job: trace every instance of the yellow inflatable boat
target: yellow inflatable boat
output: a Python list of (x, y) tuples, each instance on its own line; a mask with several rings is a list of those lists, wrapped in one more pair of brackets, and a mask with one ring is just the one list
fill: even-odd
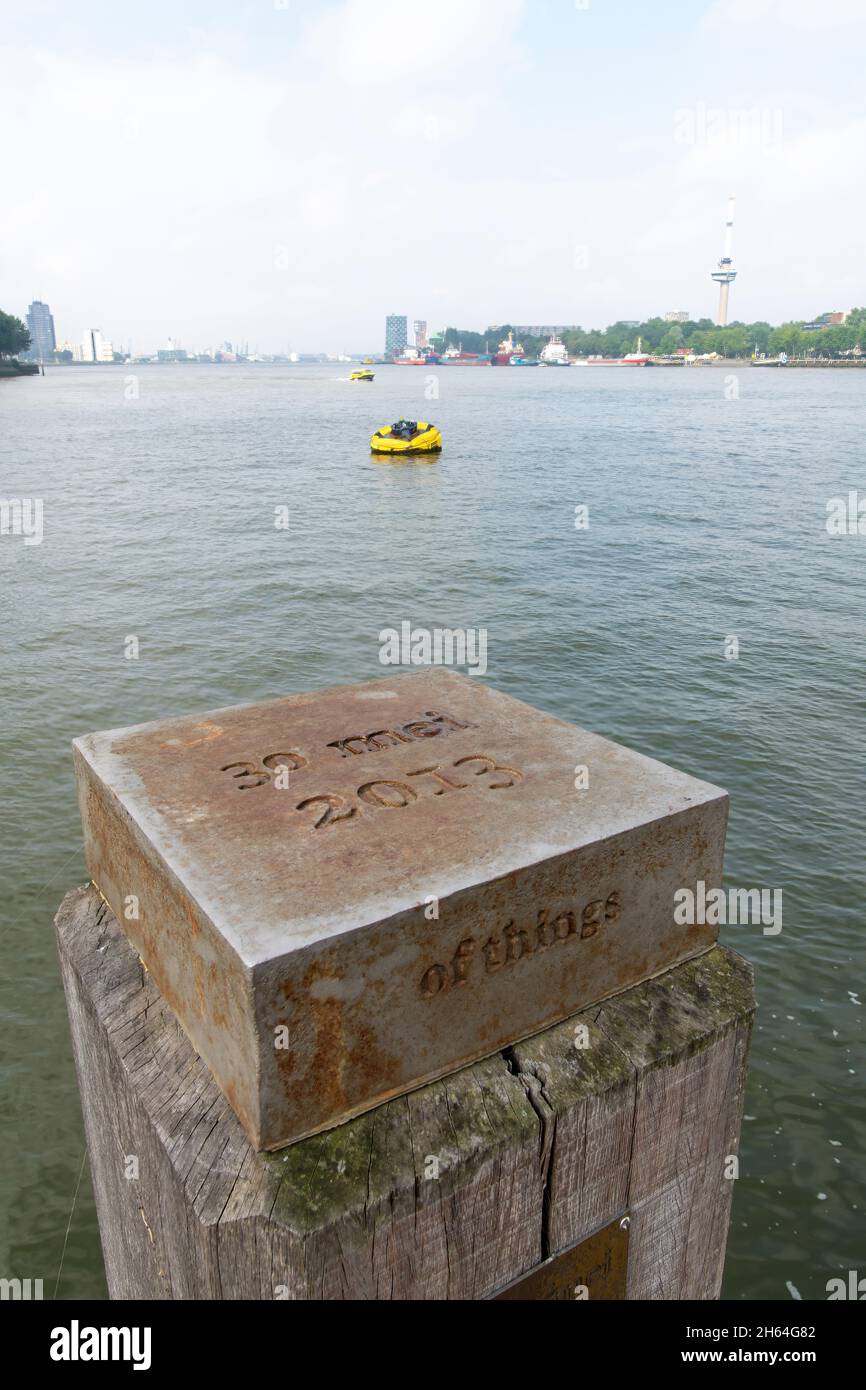
[(394, 424), (383, 427), (374, 434), (371, 440), (371, 451), (378, 454), (420, 454), (441, 452), (442, 444), (440, 430), (434, 425), (427, 422), (416, 422), (402, 419)]

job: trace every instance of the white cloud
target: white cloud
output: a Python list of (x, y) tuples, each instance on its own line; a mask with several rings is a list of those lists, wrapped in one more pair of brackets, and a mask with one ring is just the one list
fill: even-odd
[[(3, 55), (15, 79), (5, 98), (7, 130), (10, 122), (16, 138), (5, 140), (4, 160), (11, 187), (38, 189), (39, 202), (32, 210), (42, 217), (45, 199), (51, 199), (55, 216), (116, 208), (148, 217), (147, 198), (159, 197), (164, 224), (171, 227), (173, 207), (206, 194), (226, 203), (267, 188), (273, 169), (266, 141), (251, 139), (249, 127), (237, 112), (255, 110), (259, 121), (272, 119), (286, 97), (285, 84), (245, 74), (217, 59), (205, 56), (192, 61), (108, 62), (42, 53), (7, 53)], [(41, 167), (38, 183), (32, 178), (34, 156)], [(231, 185), (226, 184), (226, 171), (231, 169)]]
[(347, 0), (342, 7), (312, 22), (307, 33), (308, 54), (344, 81), (361, 84), (395, 83), (393, 94), (403, 99), (413, 88), (427, 90), (449, 80), (455, 69), (475, 68), (486, 54), (511, 38), (524, 9), (524, 0), (436, 0), (428, 5), (415, 0)]
[(711, 27), (728, 27), (734, 25), (753, 26), (760, 23), (788, 26), (798, 30), (815, 31), (831, 29), (842, 25), (866, 23), (866, 3), (862, 0), (716, 0), (704, 17), (704, 25)]
[(331, 299), (333, 293), (332, 288), (308, 283), (288, 285), (283, 292), (284, 298), (295, 303), (317, 304)]
[[(166, 44), (123, 59), (99, 50), (0, 49), (0, 119), (4, 132), (5, 208), (2, 307), (20, 313), (33, 293), (49, 299), (63, 337), (97, 325), (114, 341), (154, 347), (170, 332), (186, 346), (246, 337), (260, 349), (377, 346), (387, 310), (469, 327), (495, 322), (605, 322), (680, 306), (712, 314), (715, 292), (708, 273), (721, 252), (725, 200), (738, 193), (736, 308), (752, 317), (795, 316), (841, 300), (864, 302), (862, 249), (864, 122), (844, 116), (850, 94), (820, 62), (821, 82), (803, 82), (789, 59), (767, 65), (761, 31), (750, 40), (759, 51), (761, 103), (784, 112), (783, 130), (770, 121), (768, 143), (710, 139), (696, 115), (693, 145), (676, 142), (672, 96), (646, 96), (637, 130), (628, 112), (598, 110), (578, 71), (586, 26), (545, 19), (521, 0), (444, 0), (429, 8), (404, 0), (347, 0), (307, 26), (277, 23), (266, 54), (258, 19), (250, 25), (261, 46), (224, 43), (219, 53)], [(568, 35), (576, 35), (565, 78), (547, 73)], [(755, 98), (743, 67), (730, 104), (747, 107)], [(703, 28), (696, 49), (717, 67), (717, 35)], [(720, 100), (697, 67), (693, 89)], [(371, 54), (381, 55), (376, 83), (369, 83)], [(753, 2), (771, 20), (772, 5)]]
[(498, 262), (503, 266), (513, 270), (526, 269), (539, 261), (549, 249), (547, 242), (537, 237), (516, 241), (506, 242), (498, 251)]
[[(4, 131), (4, 176), (12, 197), (4, 230), (4, 305), (21, 312), (31, 294), (42, 293), (52, 304), (61, 333), (74, 337), (94, 322), (116, 341), (161, 342), (169, 330), (186, 344), (259, 331), (263, 348), (308, 334), (375, 343), (384, 302), (412, 301), (422, 256), (430, 273), (450, 278), (457, 251), (443, 248), (453, 206), (460, 204), (463, 170), (434, 167), (443, 150), (467, 147), (491, 101), (507, 93), (523, 0), (441, 0), (436, 6), (347, 0), (307, 25), (274, 31), (279, 61), (263, 64), (248, 51), (224, 44), (222, 55), (178, 41), (118, 59), (94, 49), (0, 48), (0, 118)], [(407, 223), (406, 177), (430, 181), (420, 226), (416, 204)], [(242, 322), (254, 308), (258, 326)]]
[(430, 102), (425, 91), (418, 97), (407, 97), (394, 113), (383, 115), (384, 126), (396, 137), (408, 143), (424, 143), (434, 145), (450, 144), (463, 140), (476, 130), (479, 120), (488, 104), (481, 93), (474, 93), (469, 96), (454, 96), (446, 104)]
[(764, 203), (772, 202), (779, 218), (799, 209), (808, 223), (819, 201), (834, 209), (833, 219), (837, 224), (842, 210), (849, 202), (861, 207), (862, 195), (859, 183), (866, 156), (866, 118), (836, 126), (811, 129), (794, 139), (785, 139), (764, 147), (745, 141), (741, 144), (709, 142), (692, 147), (679, 165), (678, 178), (681, 186), (691, 188), (697, 182), (729, 187), (739, 194), (745, 185)]

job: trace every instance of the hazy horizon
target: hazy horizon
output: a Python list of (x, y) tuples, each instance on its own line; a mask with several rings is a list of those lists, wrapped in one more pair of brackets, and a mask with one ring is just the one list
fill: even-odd
[(429, 9), (400, 0), (230, 3), (190, 0), (180, 13), (162, 0), (136, 10), (91, 0), (71, 8), (51, 0), (32, 0), (27, 8), (5, 6), (0, 67), (8, 214), (0, 273), (0, 308), (20, 316), (36, 296), (51, 304), (59, 342), (96, 326), (115, 344), (150, 353), (170, 337), (188, 349), (245, 341), (262, 353), (381, 349), (387, 313), (471, 329), (502, 322), (579, 324), (587, 328), (684, 309), (695, 319), (715, 316), (718, 295), (709, 273), (722, 253), (727, 197), (737, 195), (731, 320), (779, 322), (866, 303), (862, 241), (866, 128), (861, 99), (866, 6), (859, 0), (708, 0), (648, 7), (633, 0), (441, 0)]

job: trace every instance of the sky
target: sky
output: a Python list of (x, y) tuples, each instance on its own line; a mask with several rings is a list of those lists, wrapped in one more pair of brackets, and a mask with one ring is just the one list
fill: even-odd
[(382, 350), (388, 312), (471, 329), (506, 322), (598, 326), (684, 308), (694, 318), (715, 316), (717, 291), (709, 275), (722, 253), (727, 198), (737, 197), (731, 318), (777, 322), (866, 303), (866, 108), (863, 101), (866, 0), (436, 0), (149, 0), (145, 6), (106, 0), (0, 0), (0, 109), (4, 214), (0, 231), (0, 309), (22, 316), (33, 296), (49, 301), (61, 340), (96, 326), (117, 345), (146, 353), (172, 340), (190, 349), (246, 340), (258, 352)]

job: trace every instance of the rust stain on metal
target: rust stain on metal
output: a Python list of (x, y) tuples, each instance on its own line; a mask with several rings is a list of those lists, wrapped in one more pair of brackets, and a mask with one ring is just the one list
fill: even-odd
[[(451, 672), (440, 669), (78, 739), (74, 747), (90, 873), (258, 1147), (274, 1148), (318, 1131), (512, 1043), (713, 944), (715, 927), (674, 924), (674, 892), (704, 879), (708, 889), (720, 884), (727, 800), (723, 792)], [(589, 768), (589, 789), (575, 788), (575, 768)]]
[(617, 1301), (626, 1300), (630, 1218), (624, 1214), (568, 1250), (552, 1257), (492, 1297), (496, 1301)]
[(175, 738), (166, 742), (165, 747), (169, 749), (180, 747), (195, 748), (219, 738), (223, 731), (221, 726), (212, 723), (205, 722), (194, 725), (191, 731), (191, 736), (183, 740)]

